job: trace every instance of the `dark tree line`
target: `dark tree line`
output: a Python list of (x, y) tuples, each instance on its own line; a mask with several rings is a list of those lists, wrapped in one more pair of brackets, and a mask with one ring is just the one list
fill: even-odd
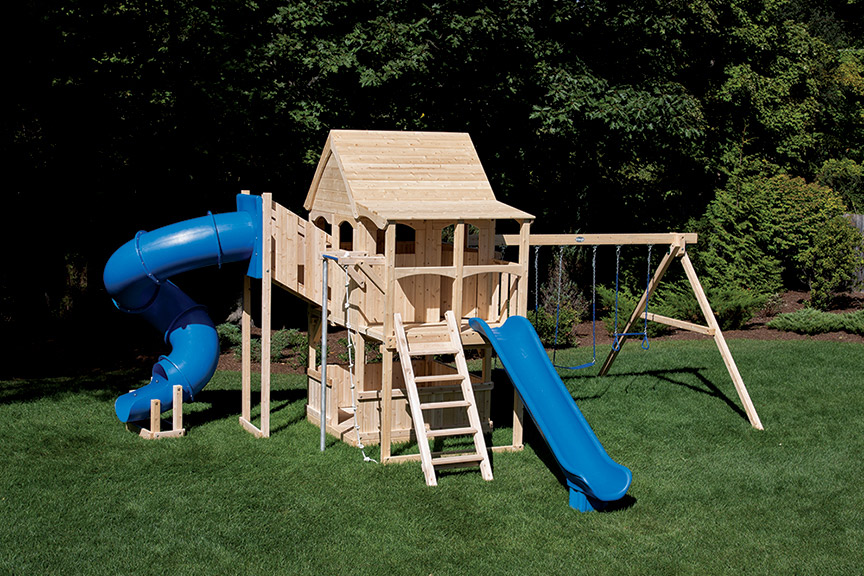
[(616, 2), (585, 0), (489, 2), (484, 5), (458, 0), (434, 2), (347, 0), (108, 1), (56, 0), (13, 3), (7, 42), (8, 82), (2, 149), (6, 179), (3, 237), (7, 260), (0, 273), (0, 321), (6, 334), (26, 326), (48, 327), (102, 307), (101, 269), (110, 253), (137, 231), (233, 207), (233, 195), (242, 188), (273, 192), (278, 201), (299, 211), (327, 132), (333, 128), (469, 131), (499, 198), (538, 215), (537, 231), (653, 231), (697, 226), (721, 191), (748, 189), (740, 183), (782, 175), (831, 186), (851, 209), (864, 203), (861, 180), (864, 145), (864, 15), (858, 1), (695, 0)]

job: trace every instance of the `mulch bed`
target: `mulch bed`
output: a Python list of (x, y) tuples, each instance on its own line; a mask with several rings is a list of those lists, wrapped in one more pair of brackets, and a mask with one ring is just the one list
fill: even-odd
[[(806, 292), (789, 291), (781, 295), (779, 303), (771, 311), (764, 311), (749, 321), (742, 329), (724, 331), (724, 336), (729, 339), (780, 340), (807, 340), (864, 343), (864, 336), (840, 332), (812, 335), (805, 335), (771, 329), (766, 327), (767, 322), (777, 314), (797, 311), (807, 305), (810, 295)], [(835, 307), (830, 311), (839, 313), (858, 310), (864, 307), (864, 292), (850, 292), (842, 295), (835, 300)], [(271, 373), (282, 374), (303, 374), (306, 370), (293, 358), (288, 358), (280, 362), (274, 362), (271, 366)], [(705, 339), (709, 337), (683, 330), (672, 330), (671, 333), (650, 339), (652, 341)], [(591, 321), (580, 324), (577, 328), (577, 343), (582, 346), (591, 346), (592, 331)], [(241, 364), (234, 354), (223, 354), (219, 360), (219, 370), (240, 371)], [(344, 333), (336, 332), (329, 335), (328, 346), (334, 354), (339, 353), (344, 348), (338, 340), (344, 337)], [(611, 345), (611, 338), (599, 321), (596, 332), (598, 345)], [(253, 365), (253, 373), (260, 370), (259, 365)]]

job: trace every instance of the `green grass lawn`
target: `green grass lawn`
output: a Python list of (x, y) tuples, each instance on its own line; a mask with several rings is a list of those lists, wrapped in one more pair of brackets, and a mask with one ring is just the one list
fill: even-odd
[[(141, 374), (113, 373), (96, 376), (0, 381), (0, 574), (588, 574), (860, 574), (864, 569), (864, 416), (864, 390), (861, 375), (864, 345), (820, 342), (731, 341), (731, 348), (766, 429), (762, 433), (749, 427), (713, 342), (654, 342), (647, 353), (631, 342), (619, 357), (609, 378), (595, 378), (596, 368), (568, 375), (565, 381), (611, 457), (633, 470), (634, 481), (624, 505), (611, 512), (581, 514), (568, 507), (568, 493), (540, 436), (529, 427), (524, 452), (493, 455), (494, 481), (484, 483), (476, 470), (441, 475), (438, 488), (425, 487), (419, 463), (384, 466), (362, 462), (359, 451), (330, 438), (326, 453), (318, 452), (318, 430), (304, 418), (305, 383), (302, 377), (274, 377), (272, 438), (257, 440), (239, 428), (239, 374), (220, 372), (187, 410), (188, 437), (147, 442), (124, 430), (113, 414), (113, 398), (140, 382)], [(498, 386), (495, 444), (507, 444), (510, 432), (503, 420), (508, 402), (506, 386)], [(571, 351), (572, 361), (582, 361), (586, 350)]]

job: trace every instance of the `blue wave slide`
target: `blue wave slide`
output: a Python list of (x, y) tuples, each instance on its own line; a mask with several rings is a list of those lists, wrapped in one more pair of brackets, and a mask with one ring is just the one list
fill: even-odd
[(218, 337), (213, 323), (204, 307), (197, 304), (168, 279), (176, 274), (207, 266), (249, 260), (248, 276), (261, 278), (261, 259), (260, 255), (262, 208), (260, 196), (237, 195), (237, 211), (192, 219), (147, 232), (138, 232), (135, 237), (117, 250), (108, 260), (103, 275), (104, 285), (119, 310), (142, 316), (164, 335), (165, 342), (173, 348), (167, 356), (161, 356), (153, 368), (151, 380), (147, 385), (119, 397), (115, 403), (115, 412), (122, 423), (149, 418), (151, 399), (160, 399), (163, 412), (171, 409), (173, 402), (173, 386), (182, 385), (184, 401), (192, 401), (197, 393), (207, 384), (215, 371), (219, 356)]
[(512, 316), (500, 328), (492, 328), (482, 319), (472, 317), (469, 321), (471, 327), (482, 335), (495, 349), (504, 367), (564, 473), (569, 489), (569, 502), (571, 507), (583, 512), (602, 509), (625, 495), (632, 481), (632, 471), (611, 459), (592, 430), (556, 371), (529, 320), (522, 316)]

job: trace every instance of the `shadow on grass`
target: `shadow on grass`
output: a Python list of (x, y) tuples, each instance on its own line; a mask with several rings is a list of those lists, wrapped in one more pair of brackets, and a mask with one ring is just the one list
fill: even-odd
[[(703, 369), (697, 368), (679, 368), (672, 370), (648, 370), (610, 374), (610, 378), (631, 378), (630, 382), (623, 388), (625, 392), (629, 391), (632, 380), (637, 377), (649, 377), (702, 394), (720, 400), (733, 412), (745, 421), (749, 422), (745, 411), (731, 398), (722, 391), (710, 380), (702, 374)], [(594, 395), (581, 397), (577, 396), (573, 397), (577, 402), (602, 398), (614, 384), (610, 382), (602, 392)], [(691, 380), (697, 381), (695, 385)], [(572, 381), (573, 377), (566, 380)]]
[[(150, 378), (150, 370), (139, 368), (76, 376), (18, 378), (0, 381), (0, 404), (24, 403), (81, 394), (87, 395), (112, 407), (116, 398), (147, 383)], [(241, 390), (209, 389), (205, 388), (196, 397), (194, 402), (188, 405), (194, 409), (184, 410), (184, 426), (191, 428), (239, 415), (241, 410)], [(306, 389), (271, 390), (271, 421), (281, 413), (299, 402), (306, 402)], [(275, 427), (271, 427), (271, 433), (280, 431), (304, 419), (306, 414), (301, 409), (297, 415), (282, 421)], [(258, 400), (253, 393), (253, 402)]]
[[(706, 377), (699, 368), (678, 368), (670, 370), (647, 370), (635, 372), (618, 373), (610, 376), (608, 383), (601, 391), (589, 395), (573, 396), (577, 405), (582, 401), (602, 399), (615, 386), (617, 378), (628, 378), (632, 380), (624, 386), (625, 393), (636, 377), (648, 377), (718, 399), (743, 420), (748, 421), (745, 411)], [(525, 416), (523, 437), (525, 444), (529, 445), (562, 486), (568, 490), (566, 477), (559, 464), (532, 418)], [(495, 384), (492, 416), (497, 425), (512, 426), (512, 404), (513, 386), (505, 370), (493, 370)], [(608, 505), (602, 512), (611, 512), (629, 508), (635, 505), (636, 499), (628, 494), (621, 499)], [(572, 384), (581, 380), (596, 379), (597, 375), (582, 374), (562, 377), (562, 380)]]
[(37, 377), (17, 378), (0, 381), (0, 403), (7, 404), (78, 394), (86, 394), (98, 399), (108, 401), (132, 389), (138, 388), (149, 380), (150, 376), (149, 370), (130, 369), (74, 376)]
[[(194, 405), (207, 405), (206, 409), (191, 411), (184, 415), (184, 425), (191, 428), (232, 417), (239, 417), (241, 413), (241, 390), (212, 390), (205, 388), (196, 396)], [(270, 401), (270, 409), (271, 423), (276, 415), (300, 401), (304, 401), (306, 397), (306, 390), (289, 389), (287, 390), (271, 390)], [(284, 429), (306, 418), (305, 413), (280, 423), (275, 427), (271, 426), (271, 434)], [(253, 404), (257, 399), (253, 392)]]

